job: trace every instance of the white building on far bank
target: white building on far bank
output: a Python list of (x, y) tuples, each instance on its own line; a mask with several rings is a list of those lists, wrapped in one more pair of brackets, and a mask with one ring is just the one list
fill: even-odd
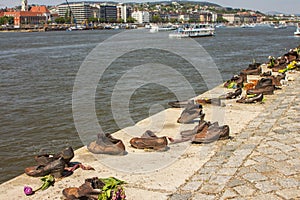
[(138, 23), (142, 24), (143, 23), (149, 23), (150, 21), (150, 16), (149, 12), (145, 11), (134, 11), (132, 14), (132, 16), (137, 22)]

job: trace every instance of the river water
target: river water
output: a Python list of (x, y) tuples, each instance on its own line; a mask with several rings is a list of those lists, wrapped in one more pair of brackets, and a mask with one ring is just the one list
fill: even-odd
[[(55, 152), (70, 145), (76, 149), (83, 145), (78, 135), (73, 121), (72, 108), (72, 94), (74, 81), (80, 66), (88, 54), (97, 44), (119, 32), (112, 30), (98, 30), (96, 31), (62, 32), (23, 33), (0, 33), (0, 67), (1, 71), (0, 78), (0, 156), (0, 183), (1, 183), (22, 173), (25, 167), (34, 165), (33, 155), (43, 152)], [(208, 38), (197, 38), (196, 41), (203, 46), (213, 59), (222, 75), (223, 80), (227, 80), (234, 74), (247, 67), (254, 59), (258, 62), (266, 62), (269, 55), (280, 56), (288, 50), (300, 44), (300, 38), (292, 36), (295, 28), (290, 27), (286, 29), (276, 30), (269, 28), (255, 28), (251, 29), (233, 28), (223, 28), (217, 29), (217, 36)], [(151, 103), (159, 104), (167, 108), (167, 102), (175, 99), (174, 95), (164, 88), (154, 84), (150, 84), (138, 89), (132, 96), (130, 104), (130, 111), (132, 119), (136, 122), (149, 116), (149, 110)], [(106, 87), (97, 89), (96, 100), (96, 109), (98, 120), (105, 132), (113, 132), (119, 129), (113, 119), (109, 106), (104, 106), (110, 96), (105, 96), (107, 92)], [(197, 79), (192, 81), (197, 95), (207, 90), (203, 81)], [(156, 52), (140, 52), (137, 58), (141, 59)], [(120, 59), (130, 64), (130, 56)], [(118, 80), (112, 76), (108, 83), (116, 82)], [(118, 67), (114, 67), (114, 73), (118, 75)], [(170, 61), (169, 65), (175, 64)], [(193, 78), (191, 70), (191, 79)]]

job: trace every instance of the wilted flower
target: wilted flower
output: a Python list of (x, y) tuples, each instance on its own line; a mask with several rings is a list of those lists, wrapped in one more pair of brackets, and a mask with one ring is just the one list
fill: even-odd
[(24, 193), (27, 195), (32, 195), (34, 192), (32, 188), (28, 186), (24, 186)]

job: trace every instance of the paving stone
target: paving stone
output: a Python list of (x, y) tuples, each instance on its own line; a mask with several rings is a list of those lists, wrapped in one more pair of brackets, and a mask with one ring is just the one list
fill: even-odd
[(300, 187), (300, 181), (293, 178), (283, 178), (285, 179), (280, 179), (279, 182), (280, 185), (285, 188), (293, 188)]
[(238, 186), (233, 188), (239, 195), (244, 196), (250, 196), (254, 194), (255, 190), (247, 186), (243, 185), (242, 186)]
[(254, 133), (252, 132), (244, 132), (240, 133), (237, 137), (237, 138), (242, 139), (246, 139), (252, 136), (253, 136)]
[(285, 176), (289, 176), (297, 174), (299, 172), (295, 171), (295, 169), (294, 168), (287, 165), (286, 167), (282, 168), (281, 167), (277, 168), (277, 171), (285, 175)]
[(167, 199), (172, 200), (187, 200), (191, 198), (192, 194), (191, 193), (181, 194), (176, 193), (174, 194), (173, 194)]
[(217, 185), (209, 184), (210, 183), (202, 185), (201, 189), (199, 191), (203, 193), (215, 194), (219, 193), (224, 189), (225, 185)]
[(256, 148), (258, 149), (255, 149), (261, 153), (266, 154), (264, 155), (277, 154), (281, 153), (281, 151), (275, 148), (271, 147), (265, 147), (261, 148)]
[(234, 178), (232, 179), (227, 183), (227, 187), (232, 188), (238, 186), (247, 184), (246, 183), (246, 181), (240, 179)]
[(235, 193), (232, 189), (226, 189), (221, 198), (219, 199), (221, 200), (225, 200), (230, 199), (234, 197), (237, 197), (236, 191)]
[(271, 182), (269, 181), (261, 181), (263, 182), (259, 182), (255, 184), (255, 187), (264, 193), (268, 193), (272, 191), (275, 191), (279, 189), (280, 188)]
[(211, 179), (209, 181), (210, 183), (215, 184), (224, 185), (230, 180), (231, 176), (216, 175), (212, 175)]
[(221, 168), (217, 173), (217, 174), (222, 175), (232, 176), (236, 173), (238, 168)]
[(256, 161), (258, 161), (256, 162), (263, 164), (261, 163), (266, 163), (271, 161), (271, 159), (265, 156), (261, 155), (257, 156), (252, 157), (252, 159)]
[(186, 183), (182, 188), (183, 191), (196, 191), (203, 183), (203, 181), (190, 181)]
[(258, 164), (253, 166), (257, 171), (257, 172), (261, 173), (274, 171), (274, 168), (271, 166), (264, 164), (260, 165)]
[(292, 159), (287, 161), (290, 165), (295, 166), (300, 165), (300, 159), (296, 158), (297, 159)]
[(244, 166), (249, 166), (257, 164), (257, 162), (250, 159), (248, 159), (244, 164)]
[(285, 155), (287, 154), (280, 153), (279, 154), (267, 155), (268, 157), (276, 161), (284, 161), (290, 158), (288, 157), (290, 156)]
[(293, 151), (291, 151), (286, 153), (287, 155), (293, 158), (298, 158), (299, 156), (299, 151), (297, 150)]
[(234, 151), (233, 154), (238, 157), (240, 157), (240, 159), (245, 159), (252, 151), (252, 149), (238, 149)]
[(222, 166), (227, 167), (232, 167), (232, 168), (241, 166), (243, 164), (244, 160), (244, 158), (239, 156), (233, 156), (229, 158), (227, 162), (228, 163), (226, 163)]
[(248, 173), (246, 174), (242, 177), (251, 182), (253, 182), (262, 181), (267, 179), (267, 177), (266, 177), (260, 173)]
[(192, 177), (191, 180), (192, 181), (198, 181), (207, 182), (210, 178), (212, 175), (212, 173), (200, 173), (202, 174), (197, 174)]
[(276, 194), (286, 199), (299, 199), (300, 197), (300, 190), (298, 189), (299, 190), (291, 189), (282, 189), (284, 190), (280, 190), (276, 192)]
[(251, 166), (246, 166), (244, 167), (240, 167), (237, 173), (237, 176), (242, 176), (249, 173), (253, 173), (257, 171)]
[(273, 129), (271, 130), (278, 134), (282, 134), (282, 135), (287, 133), (286, 129), (279, 127), (275, 128), (277, 129)]
[(288, 152), (294, 150), (294, 148), (279, 142), (275, 141), (268, 141), (268, 143), (269, 145), (274, 147), (275, 148), (279, 149), (284, 152)]
[(283, 199), (273, 194), (259, 194), (257, 195), (252, 197), (252, 199), (259, 200), (281, 200)]
[(196, 200), (201, 200), (199, 199), (204, 200), (214, 200), (216, 197), (214, 195), (210, 195), (199, 193), (198, 193), (191, 199)]
[(222, 165), (224, 161), (222, 160), (219, 160), (215, 161), (210, 161), (205, 164), (205, 167), (218, 166)]

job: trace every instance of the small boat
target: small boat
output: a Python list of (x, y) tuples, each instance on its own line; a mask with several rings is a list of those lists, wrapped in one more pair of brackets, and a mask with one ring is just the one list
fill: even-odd
[(215, 28), (226, 28), (226, 25), (222, 24), (219, 24), (215, 25)]
[(287, 25), (285, 24), (278, 24), (280, 25), (275, 25), (274, 28), (277, 29), (286, 29), (287, 27)]
[(161, 26), (151, 26), (150, 32), (154, 32), (169, 31), (176, 30), (176, 27), (172, 25), (165, 25)]
[(169, 36), (171, 38), (180, 38), (195, 37), (199, 37), (214, 36), (215, 34), (215, 29), (212, 25), (208, 24), (195, 24), (193, 25), (189, 25), (186, 27), (182, 28), (178, 28), (174, 33), (170, 33)]
[(298, 23), (296, 31), (294, 33), (295, 36), (300, 36), (300, 28)]
[(243, 24), (242, 23), (241, 28), (253, 28), (257, 25), (253, 24)]

